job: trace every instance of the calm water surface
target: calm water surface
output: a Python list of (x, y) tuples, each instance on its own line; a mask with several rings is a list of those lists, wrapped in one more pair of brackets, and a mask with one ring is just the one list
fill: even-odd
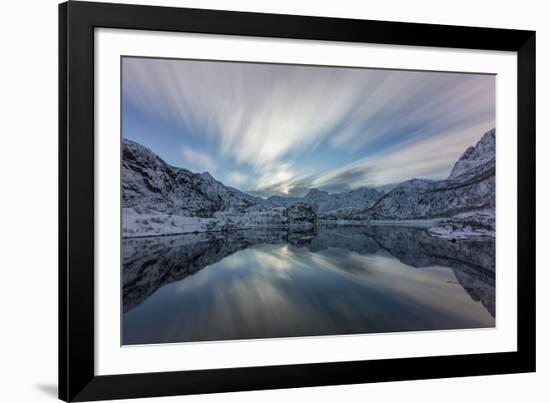
[(451, 241), (434, 238), (421, 229), (385, 226), (324, 229), (313, 231), (258, 230), (131, 239), (123, 241), (123, 344), (171, 343), (175, 342), (409, 331), (495, 327), (494, 241)]

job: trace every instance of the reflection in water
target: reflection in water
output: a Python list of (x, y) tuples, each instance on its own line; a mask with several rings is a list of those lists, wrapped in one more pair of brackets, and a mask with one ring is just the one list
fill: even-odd
[(495, 323), (495, 280), (494, 241), (450, 241), (432, 237), (422, 229), (381, 226), (377, 227), (352, 227), (302, 231), (268, 229), (133, 239), (123, 241), (123, 344), (169, 343), (173, 342), (404, 331), (493, 327)]

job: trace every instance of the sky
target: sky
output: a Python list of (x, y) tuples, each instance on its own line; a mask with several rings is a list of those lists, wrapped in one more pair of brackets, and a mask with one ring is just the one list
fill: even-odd
[(333, 193), (345, 191), (364, 186), (385, 187), (413, 178), (442, 179), (448, 176), (454, 163), (469, 145), (475, 145), (484, 133), (495, 126), (495, 75), (313, 66), (124, 57), (122, 64), (122, 135), (147, 147), (169, 164), (196, 172), (207, 172), (225, 184), (259, 196), (302, 196), (313, 187)]

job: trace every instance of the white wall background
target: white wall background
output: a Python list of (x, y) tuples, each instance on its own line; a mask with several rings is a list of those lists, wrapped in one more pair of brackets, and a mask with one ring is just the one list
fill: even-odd
[[(0, 128), (0, 249), (1, 253), (0, 280), (0, 400), (7, 402), (33, 402), (52, 401), (56, 398), (57, 354), (57, 0), (27, 0), (1, 3), (0, 44)], [(537, 231), (538, 373), (530, 374), (298, 389), (139, 400), (149, 402), (215, 402), (344, 401), (349, 402), (406, 400), (410, 402), (520, 401), (539, 402), (547, 401), (549, 393), (547, 383), (550, 378), (550, 316), (547, 311), (550, 301), (548, 290), (550, 259), (542, 254), (550, 239), (543, 229), (549, 223), (547, 207), (550, 203), (547, 174), (550, 170), (550, 161), (544, 156), (550, 151), (548, 110), (550, 106), (550, 30), (545, 2), (532, 0), (510, 2), (469, 0), (446, 2), (434, 0), (390, 0), (373, 2), (346, 0), (282, 0), (261, 2), (250, 0), (201, 0), (137, 1), (125, 2), (221, 9), (450, 24), (532, 29), (537, 30), (537, 222)]]

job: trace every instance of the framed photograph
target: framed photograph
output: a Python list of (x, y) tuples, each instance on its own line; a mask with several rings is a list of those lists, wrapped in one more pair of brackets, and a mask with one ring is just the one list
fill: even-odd
[(60, 150), (59, 223), (59, 397), (64, 401), (79, 401), (526, 372), (535, 371), (535, 32), (528, 31), (99, 3), (70, 2), (59, 5), (59, 146)]

